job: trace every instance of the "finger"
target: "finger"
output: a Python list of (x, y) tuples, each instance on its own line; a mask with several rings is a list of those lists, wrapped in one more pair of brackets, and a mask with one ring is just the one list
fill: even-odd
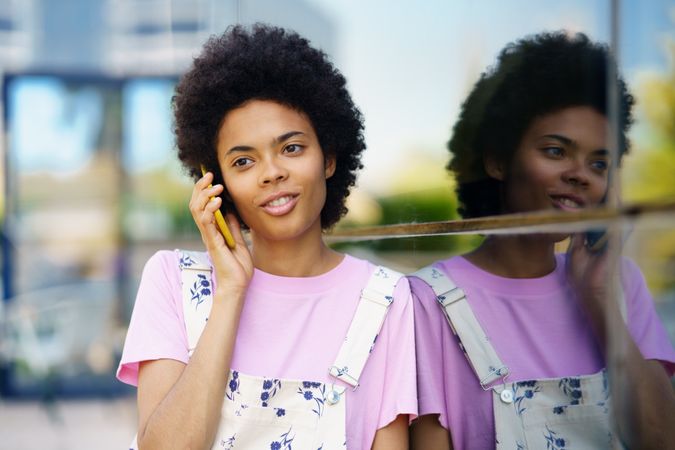
[(197, 209), (204, 209), (209, 202), (213, 199), (218, 197), (223, 191), (223, 186), (219, 184), (215, 185), (204, 188), (197, 196)]
[[(209, 213), (207, 214), (212, 215), (221, 207), (222, 203), (222, 199), (220, 197), (214, 196), (216, 197), (208, 197), (204, 206), (204, 212)], [(215, 221), (215, 218), (212, 220)]]
[(584, 237), (583, 233), (576, 233), (571, 235), (569, 245), (567, 250), (566, 267), (568, 272), (576, 265), (578, 260), (585, 250), (584, 245)]
[(198, 226), (204, 243), (208, 249), (213, 249), (225, 246), (225, 239), (218, 228), (214, 213), (218, 210), (222, 201), (217, 197), (216, 197), (206, 205), (206, 207), (200, 216)]
[(582, 233), (575, 233), (571, 235), (570, 242), (568, 249), (568, 253), (577, 253), (584, 250), (585, 235)]
[(609, 262), (611, 271), (615, 269), (617, 264), (620, 259), (623, 248), (623, 232), (620, 225), (609, 228), (607, 248), (605, 252), (607, 254), (606, 258)]
[(213, 182), (214, 176), (215, 175), (211, 172), (206, 172), (201, 178), (197, 180), (196, 185), (203, 189)]
[(192, 213), (195, 218), (202, 212), (213, 198), (218, 198), (217, 196), (221, 194), (224, 189), (222, 185), (218, 184), (211, 187), (201, 188), (196, 184), (193, 190), (193, 198), (192, 198), (189, 206)]
[(200, 192), (211, 184), (213, 180), (213, 175), (211, 172), (207, 172), (204, 176), (197, 180), (193, 188), (191, 200), (195, 200), (199, 192)]

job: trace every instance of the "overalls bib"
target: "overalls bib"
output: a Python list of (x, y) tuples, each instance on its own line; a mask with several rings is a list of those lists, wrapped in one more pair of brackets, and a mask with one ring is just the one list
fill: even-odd
[(610, 425), (610, 400), (608, 382), (605, 369), (595, 374), (573, 377), (543, 379), (513, 382), (506, 382), (510, 370), (500, 359), (472, 311), (464, 293), (441, 269), (429, 266), (411, 275), (424, 280), (433, 290), (449, 324), (483, 389), (492, 391), (496, 449), (594, 450), (620, 447), (613, 437)]
[[(326, 369), (335, 382), (325, 383), (313, 380), (300, 380), (269, 378), (245, 374), (234, 370), (230, 371), (221, 413), (221, 418), (212, 449), (329, 450), (346, 448), (346, 417), (347, 389), (357, 390), (359, 379), (393, 299), (394, 288), (403, 275), (383, 267), (377, 267), (362, 292), (355, 314), (333, 365)], [(176, 250), (180, 256), (183, 308), (188, 341), (188, 351), (191, 356), (208, 319), (212, 303), (211, 267), (205, 253)], [(137, 447), (135, 439), (131, 450)]]

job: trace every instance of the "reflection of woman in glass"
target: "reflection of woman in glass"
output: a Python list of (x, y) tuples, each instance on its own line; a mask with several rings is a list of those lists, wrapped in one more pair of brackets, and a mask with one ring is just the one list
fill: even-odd
[[(632, 448), (667, 448), (666, 441), (673, 445), (674, 396), (667, 376), (674, 370), (675, 353), (659, 320), (639, 269), (628, 260), (612, 263), (611, 251), (590, 252), (581, 235), (573, 235), (569, 253), (555, 255), (554, 244), (568, 236), (562, 234), (492, 235), (471, 253), (440, 261), (418, 273), (421, 278), (411, 278), (415, 310), (420, 418), (412, 430), (416, 448), (501, 449), (607, 448), (617, 438)], [(460, 211), (465, 218), (545, 210), (575, 211), (600, 204), (607, 194), (611, 162), (608, 134), (607, 87), (610, 59), (606, 47), (591, 43), (583, 34), (572, 37), (561, 33), (536, 35), (505, 47), (496, 65), (481, 76), (463, 106), (449, 146), (453, 156), (448, 168), (457, 176)], [(621, 80), (616, 80), (620, 94), (620, 155), (628, 148), (625, 135), (631, 121), (632, 98)], [(624, 302), (608, 294), (607, 275), (613, 265), (619, 266)], [(609, 362), (607, 332), (610, 328), (618, 354), (617, 369)], [(625, 304), (627, 318), (625, 324), (620, 311)]]
[[(341, 448), (407, 448), (407, 415), (416, 413), (413, 316), (408, 283), (395, 272), (329, 249), (322, 240), (322, 231), (334, 225), (347, 210), (344, 205), (364, 148), (361, 117), (345, 88), (345, 80), (320, 51), (311, 48), (304, 38), (276, 27), (256, 26), (249, 30), (238, 26), (211, 40), (178, 85), (174, 101), (179, 157), (196, 181), (189, 206), (208, 252), (158, 252), (146, 263), (117, 377), (138, 387), (139, 428), (138, 442), (142, 448), (330, 449)], [(230, 250), (214, 222), (214, 213), (223, 202), (229, 212), (228, 221), (237, 244)], [(250, 229), (251, 249), (243, 240), (239, 226)], [(210, 170), (202, 178), (199, 164)]]

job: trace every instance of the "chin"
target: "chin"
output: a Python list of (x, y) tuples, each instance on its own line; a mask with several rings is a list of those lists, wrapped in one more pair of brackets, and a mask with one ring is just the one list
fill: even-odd
[(270, 241), (288, 241), (296, 239), (304, 235), (311, 228), (305, 224), (291, 223), (284, 224), (280, 223), (260, 229), (257, 234)]

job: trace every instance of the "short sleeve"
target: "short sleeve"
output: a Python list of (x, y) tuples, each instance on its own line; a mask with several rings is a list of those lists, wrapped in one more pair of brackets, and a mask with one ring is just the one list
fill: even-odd
[(385, 427), (401, 414), (409, 415), (411, 419), (417, 416), (417, 400), (413, 308), (409, 285), (407, 278), (402, 278), (397, 285), (394, 294), (394, 301), (391, 306), (383, 326), (383, 331), (378, 339), (386, 342), (387, 354), (385, 360), (385, 368), (383, 376), (383, 387), (382, 400), (377, 423), (377, 429)]
[(122, 357), (117, 372), (117, 377), (120, 381), (137, 386), (139, 363), (143, 361), (162, 359), (172, 359), (188, 364), (187, 338), (183, 321), (180, 270), (175, 252), (161, 251), (153, 255), (146, 264), (143, 271), (124, 346)]
[(652, 359), (661, 361), (671, 377), (675, 372), (675, 352), (665, 329), (655, 310), (654, 301), (646, 285), (643, 275), (635, 263), (625, 257), (622, 262), (622, 275), (624, 294), (626, 299), (628, 316), (628, 327), (632, 337), (645, 359)]
[(445, 401), (443, 377), (444, 372), (442, 362), (444, 351), (443, 345), (445, 338), (443, 331), (449, 327), (431, 287), (418, 277), (410, 277), (410, 282), (414, 307), (416, 352), (417, 364), (418, 398), (419, 415), (439, 414), (439, 421), (444, 428), (449, 429), (448, 417), (445, 413)]

